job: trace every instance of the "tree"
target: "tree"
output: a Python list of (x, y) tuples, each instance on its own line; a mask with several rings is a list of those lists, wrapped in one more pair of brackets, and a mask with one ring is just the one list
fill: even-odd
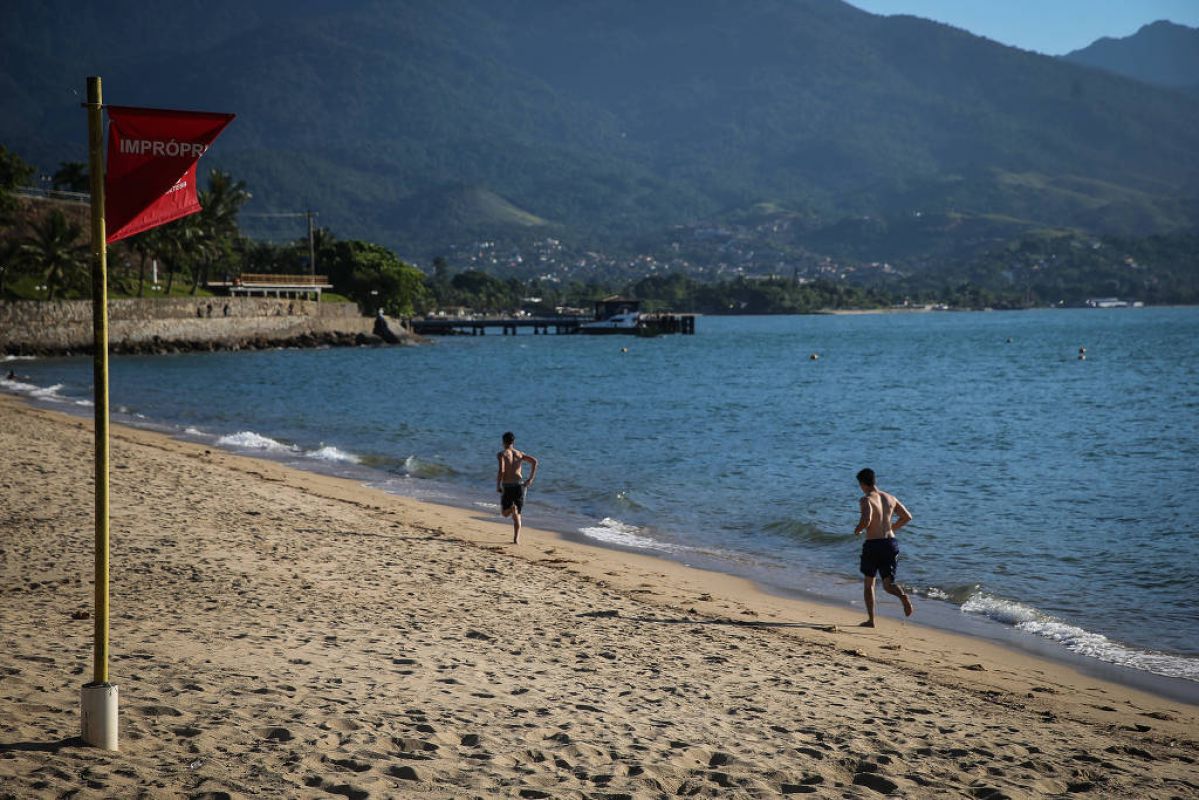
[(0, 300), (5, 296), (4, 288), (5, 280), (16, 273), (19, 268), (19, 249), (20, 243), (14, 239), (0, 239)]
[(454, 276), (450, 282), (451, 292), (449, 296), (459, 304), (482, 310), (499, 310), (520, 306), (524, 286), (517, 281), (506, 282), (487, 273), (477, 270), (468, 270)]
[[(323, 268), (324, 260), (324, 256), (331, 252), (336, 242), (336, 238), (330, 230), (326, 227), (319, 227), (314, 229), (313, 234), (313, 248), (316, 252), (318, 268)], [(307, 247), (306, 239), (302, 244)]]
[(34, 168), (15, 154), (7, 150), (4, 146), (0, 146), (0, 224), (7, 224), (10, 220), (11, 213), (16, 207), (16, 202), (13, 193), (17, 187), (27, 184), (35, 172)]
[(28, 271), (42, 274), (49, 301), (74, 290), (83, 290), (86, 285), (88, 248), (81, 240), (82, 229), (80, 225), (68, 221), (62, 211), (56, 209), (31, 225), (31, 232), (23, 238), (19, 250), (19, 263)]
[(341, 241), (334, 244), (325, 266), (335, 290), (355, 300), (367, 311), (383, 310), (390, 315), (401, 316), (413, 313), (414, 308), (425, 301), (424, 274), (414, 267), (403, 262), (391, 251), (379, 245), (360, 241)]
[(170, 296), (175, 276), (181, 267), (187, 267), (192, 261), (204, 256), (205, 243), (200, 226), (193, 217), (186, 217), (159, 227), (161, 233), (159, 254), (166, 263), (168, 276), (164, 296)]
[(146, 263), (160, 250), (158, 227), (140, 233), (125, 240), (128, 247), (139, 257), (138, 276), (138, 287), (137, 294), (139, 298), (144, 296), (145, 277)]
[(432, 260), (433, 274), (433, 281), (438, 284), (444, 284), (449, 282), (449, 268), (448, 261), (442, 256), (437, 256)]
[(60, 162), (59, 168), (51, 178), (51, 185), (53, 189), (85, 193), (90, 192), (90, 178), (87, 165), (81, 162)]
[(211, 266), (218, 260), (232, 260), (240, 234), (237, 218), (241, 208), (251, 197), (243, 181), (235, 181), (229, 173), (214, 169), (210, 174), (208, 189), (200, 192), (199, 199), (202, 209), (195, 224), (199, 229), (198, 242), (204, 242), (196, 253), (197, 268), (193, 272), (192, 295), (196, 294), (201, 282), (207, 282)]

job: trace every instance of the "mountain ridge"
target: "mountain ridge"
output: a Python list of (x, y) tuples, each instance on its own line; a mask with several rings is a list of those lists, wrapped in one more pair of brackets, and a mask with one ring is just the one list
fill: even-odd
[(1162, 20), (1142, 26), (1135, 34), (1123, 38), (1104, 37), (1085, 47), (1063, 55), (1064, 60), (1132, 78), (1157, 86), (1194, 91), (1199, 90), (1199, 29)]
[[(85, 160), (77, 95), (84, 74), (104, 74), (106, 97), (124, 104), (200, 107), (240, 114), (207, 161), (244, 179), (256, 197), (246, 211), (316, 208), (338, 235), (373, 239), (422, 259), (472, 237), (528, 235), (542, 226), (522, 226), (503, 204), (551, 224), (558, 235), (617, 250), (676, 227), (720, 220), (764, 202), (836, 223), (859, 216), (900, 219), (913, 213), (965, 213), (1122, 235), (1168, 232), (1192, 225), (1199, 163), (1191, 132), (1199, 128), (1199, 100), (1071, 63), (1005, 47), (954, 28), (911, 17), (878, 17), (835, 0), (767, 0), (751, 8), (726, 0), (657, 3), (518, 0), (496, 6), (480, 0), (259, 3), (245, 9), (231, 0), (182, 3), (166, 11), (119, 0), (87, 6), (93, 13), (73, 21), (73, 2), (50, 0), (34, 9), (10, 7), (0, 13), (0, 87), (15, 112), (0, 121), (0, 141), (50, 172), (58, 160)], [(488, 202), (454, 202), (447, 186), (483, 192)], [(170, 38), (190, 29), (197, 34), (173, 49), (152, 34)], [(88, 25), (95, 26), (95, 42), (71, 49)], [(128, 32), (113, 20), (140, 13), (138, 26)]]

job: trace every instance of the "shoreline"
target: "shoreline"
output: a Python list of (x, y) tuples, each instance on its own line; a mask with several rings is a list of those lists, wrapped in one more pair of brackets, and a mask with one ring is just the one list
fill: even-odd
[[(911, 624), (963, 639), (966, 644), (975, 640), (1065, 667), (1090, 677), (1154, 695), (1162, 699), (1199, 706), (1199, 682), (1168, 676), (1072, 652), (1056, 642), (1032, 635), (982, 616), (965, 615), (956, 605), (916, 594), (920, 613)], [(392, 491), (373, 478), (395, 476), (353, 462), (349, 471), (332, 462), (300, 460), (298, 453), (285, 455), (268, 450), (260, 452), (217, 443), (218, 435), (187, 431), (149, 420), (112, 422), (113, 426), (143, 432), (192, 446), (213, 447), (237, 457), (274, 464), (297, 472), (346, 480), (367, 490), (422, 503), (457, 514), (471, 514), (481, 521), (499, 517), (497, 504), (494, 514), (461, 487), (429, 481), (431, 498), (418, 492)], [(840, 613), (865, 616), (859, 598), (848, 601), (827, 593), (771, 583), (764, 574), (736, 572), (728, 560), (736, 554), (695, 552), (689, 555), (653, 550), (592, 537), (577, 528), (569, 510), (551, 509), (549, 526), (535, 529), (565, 543), (600, 552), (638, 557), (745, 583), (754, 592), (765, 597), (788, 599), (828, 608)], [(20, 402), (54, 413), (90, 420), (89, 404), (59, 409), (51, 401), (31, 395), (8, 394)], [(891, 599), (878, 589), (880, 617)], [(826, 590), (842, 576), (821, 574)], [(855, 598), (860, 589), (860, 581), (844, 579)], [(420, 488), (425, 479), (416, 479), (413, 488)], [(687, 559), (700, 562), (694, 567)]]
[[(1156, 695), (1167, 700), (1199, 705), (1199, 681), (1157, 673), (1071, 651), (1056, 641), (1024, 632), (983, 615), (968, 615), (957, 605), (933, 597), (912, 594), (923, 613), (911, 623), (972, 641), (978, 640), (1072, 668), (1086, 675)], [(537, 530), (583, 547), (611, 553), (633, 555), (746, 582), (756, 592), (771, 597), (792, 599), (865, 616), (860, 597), (860, 580), (839, 574), (818, 573), (823, 591), (770, 582), (763, 566), (738, 572), (735, 567), (738, 554), (731, 551), (657, 549), (612, 541), (588, 534), (577, 526), (581, 523), (597, 524), (595, 520), (555, 506)], [(392, 475), (368, 466), (353, 464), (353, 469), (373, 473), (368, 480), (343, 471), (334, 463), (289, 457), (268, 451), (258, 452), (213, 444), (236, 455), (278, 463), (299, 471), (346, 479), (373, 490), (443, 508), (478, 515), (480, 519), (499, 518), (498, 503), (493, 512), (461, 486), (422, 478), (410, 478), (412, 485), (392, 491), (373, 478)], [(831, 593), (834, 584), (843, 582), (854, 599), (848, 601)], [(167, 430), (133, 424), (137, 428), (188, 441), (195, 441)], [(880, 606), (892, 602), (879, 587), (876, 593)], [(419, 490), (426, 483), (433, 488), (424, 497)], [(220, 438), (213, 434), (202, 434), (206, 438)], [(1136, 652), (1157, 653), (1147, 649)]]
[(14, 796), (55, 796), (88, 775), (83, 796), (129, 796), (140, 786), (199, 793), (295, 795), (318, 790), (356, 796), (593, 797), (596, 791), (642, 796), (763, 796), (808, 790), (867, 797), (859, 792), (1044, 796), (1076, 791), (1145, 796), (1199, 795), (1199, 710), (993, 644), (904, 622), (885, 604), (878, 630), (856, 629), (860, 611), (769, 595), (747, 580), (579, 542), (528, 527), (512, 548), (509, 523), (492, 515), (402, 498), (356, 483), (120, 425), (113, 425), (113, 680), (122, 690), (122, 752), (109, 755), (77, 745), (78, 686), (86, 681), (91, 623), (70, 618), (90, 606), (90, 519), (90, 421), (0, 395), (0, 471), (7, 518), (0, 582), (11, 646), (0, 654), (0, 676), (11, 711), (0, 723), (0, 778)]

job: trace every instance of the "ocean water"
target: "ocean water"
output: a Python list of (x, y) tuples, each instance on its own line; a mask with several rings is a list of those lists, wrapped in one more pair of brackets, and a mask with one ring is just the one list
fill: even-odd
[[(696, 335), (653, 338), (525, 336), (447, 337), (425, 347), (304, 350), (113, 358), (110, 395), (116, 419), (315, 469), (350, 475), (389, 491), (496, 512), (495, 456), (505, 429), (542, 464), (526, 510), (527, 524), (553, 527), (606, 545), (640, 550), (752, 577), (773, 588), (859, 603), (856, 470), (873, 466), (881, 487), (902, 498), (916, 518), (901, 534), (900, 580), (917, 591), (919, 613), (977, 632), (989, 630), (1098, 663), (1199, 682), (1199, 616), (1193, 600), (1194, 558), (1199, 549), (1199, 505), (1191, 495), (1199, 473), (1199, 308), (781, 317), (704, 317)], [(0, 387), (86, 413), (91, 374), (87, 358), (6, 361), (21, 377)]]

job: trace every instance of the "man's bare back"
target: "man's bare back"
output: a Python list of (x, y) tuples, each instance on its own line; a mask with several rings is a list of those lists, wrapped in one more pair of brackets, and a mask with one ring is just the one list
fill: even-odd
[[(896, 529), (911, 520), (911, 514), (895, 496), (874, 488), (860, 499), (861, 517), (856, 533), (859, 533), (864, 526), (867, 540), (881, 539), (894, 537)], [(898, 524), (893, 527), (893, 519), (897, 512), (900, 517)]]
[(526, 458), (525, 454), (514, 448), (507, 448), (497, 453), (500, 470), (500, 480), (504, 483), (518, 483), (523, 482), (522, 466)]

